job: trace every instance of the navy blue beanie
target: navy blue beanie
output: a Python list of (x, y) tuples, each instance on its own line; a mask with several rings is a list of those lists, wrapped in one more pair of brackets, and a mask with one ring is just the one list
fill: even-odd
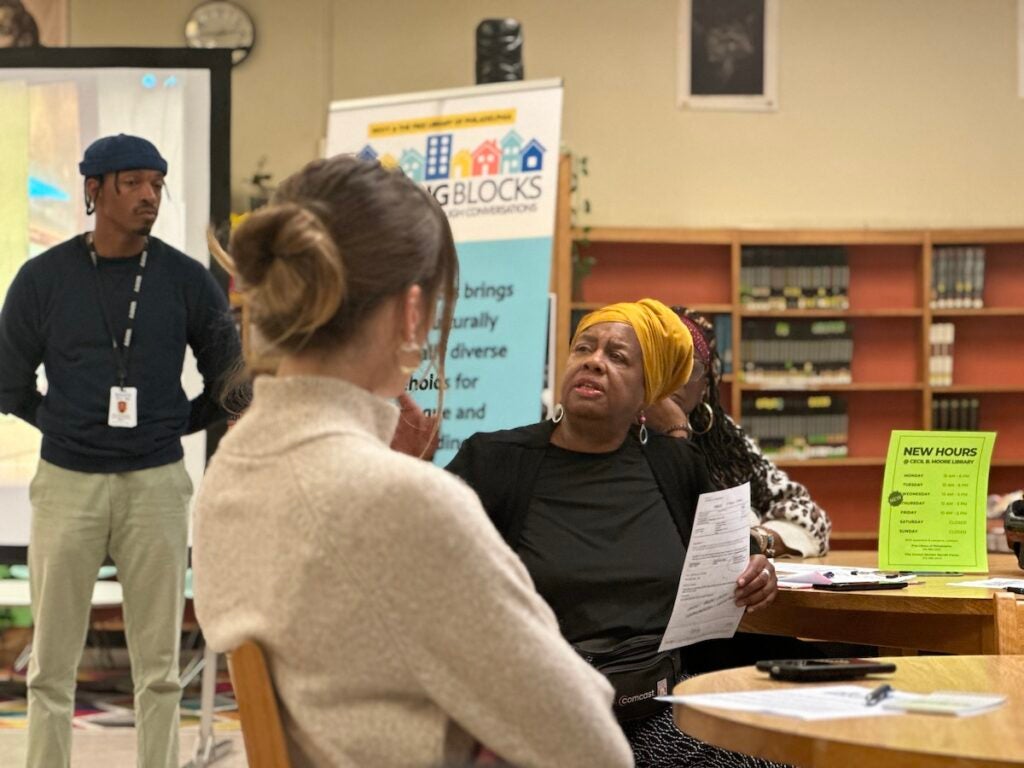
[(110, 173), (129, 170), (154, 170), (166, 175), (168, 164), (153, 144), (144, 138), (123, 134), (113, 136), (104, 137), (95, 141), (87, 148), (79, 165), (80, 173), (86, 177), (100, 176)]

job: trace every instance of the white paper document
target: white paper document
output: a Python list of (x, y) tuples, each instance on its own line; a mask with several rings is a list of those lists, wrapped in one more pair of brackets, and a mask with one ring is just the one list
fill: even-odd
[(730, 637), (735, 633), (745, 609), (733, 602), (737, 579), (749, 561), (750, 531), (748, 519), (750, 504), (750, 485), (746, 483), (734, 488), (700, 495), (674, 607), (659, 649), (663, 651), (692, 644), (706, 639)]
[(946, 586), (965, 587), (979, 587), (997, 589), (1004, 589), (1007, 587), (1017, 587), (1024, 588), (1024, 579), (998, 578), (991, 578), (987, 579), (958, 582), (950, 582)]
[(959, 691), (939, 691), (929, 694), (911, 694), (899, 693), (894, 697), (883, 702), (883, 706), (888, 709), (904, 712), (926, 714), (939, 714), (961, 716), (968, 716), (985, 713), (1001, 706), (1006, 700), (1005, 696), (997, 694), (989, 694), (967, 693)]
[(791, 717), (806, 720), (825, 720), (858, 717), (874, 717), (896, 714), (893, 710), (867, 705), (866, 696), (871, 689), (853, 685), (837, 685), (818, 687), (803, 687), (755, 691), (659, 697), (660, 701), (684, 703), (690, 705)]
[(837, 565), (782, 562), (774, 562), (780, 588), (805, 588), (818, 584), (840, 584), (873, 583), (878, 581), (911, 582), (917, 578), (915, 574), (899, 575), (891, 575), (874, 568), (854, 567)]

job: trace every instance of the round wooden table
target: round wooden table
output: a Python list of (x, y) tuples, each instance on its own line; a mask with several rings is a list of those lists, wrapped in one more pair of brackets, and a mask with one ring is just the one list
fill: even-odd
[[(1013, 555), (989, 554), (989, 574), (965, 574), (961, 576), (921, 576), (905, 590), (833, 592), (814, 590), (782, 590), (770, 608), (744, 616), (740, 631), (880, 646), (891, 654), (921, 650), (961, 654), (1024, 654), (1024, 600), (1004, 591), (977, 587), (955, 587), (952, 583), (996, 577), (1019, 579), (1024, 576)], [(805, 560), (801, 562), (873, 567), (877, 565), (878, 557), (875, 551), (835, 551), (825, 558)]]
[[(682, 731), (716, 746), (806, 768), (833, 768), (844, 766), (899, 768), (971, 768), (985, 766), (1024, 765), (1024, 656), (957, 656), (953, 657), (903, 657), (887, 659), (897, 664), (897, 673), (853, 682), (868, 690), (883, 681), (891, 683), (898, 691), (926, 693), (941, 690), (1005, 694), (1008, 702), (994, 711), (967, 717), (913, 714), (810, 722), (792, 718), (674, 704), (675, 723)], [(781, 687), (807, 688), (814, 684), (779, 683), (750, 666), (698, 676), (680, 683), (673, 692), (678, 695), (773, 689)]]

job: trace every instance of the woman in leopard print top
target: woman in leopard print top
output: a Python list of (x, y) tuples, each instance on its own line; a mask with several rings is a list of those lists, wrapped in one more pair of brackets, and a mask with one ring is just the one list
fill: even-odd
[(800, 557), (822, 556), (828, 552), (831, 523), (825, 511), (816, 504), (804, 486), (792, 480), (759, 451), (756, 445), (722, 409), (719, 390), (721, 367), (713, 325), (704, 317), (690, 310), (674, 307), (694, 338), (695, 363), (689, 382), (655, 407), (647, 411), (647, 423), (668, 434), (693, 440), (704, 452), (713, 483), (720, 489), (751, 481), (751, 527), (762, 527), (774, 536), (774, 552)]

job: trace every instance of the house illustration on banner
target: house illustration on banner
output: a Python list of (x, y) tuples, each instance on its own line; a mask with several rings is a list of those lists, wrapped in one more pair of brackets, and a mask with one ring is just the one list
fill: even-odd
[(451, 176), (454, 178), (466, 178), (472, 176), (473, 170), (473, 157), (468, 149), (462, 149), (453, 156), (451, 164), (452, 171)]
[(367, 144), (357, 153), (357, 158), (361, 160), (370, 161), (374, 161), (378, 159), (378, 154), (371, 145)]
[(544, 147), (535, 139), (531, 139), (526, 145), (522, 152), (522, 157), (521, 170), (524, 172), (541, 171), (543, 167), (543, 156), (546, 151)]
[(447, 179), (450, 174), (450, 169), (452, 142), (452, 133), (428, 136), (427, 141), (427, 148), (425, 180)]
[(495, 140), (491, 139), (483, 142), (472, 152), (473, 160), (473, 176), (486, 175), (497, 175), (499, 171), (501, 152)]
[(421, 182), (424, 180), (424, 156), (417, 149), (406, 149), (402, 153), (399, 163), (399, 167), (408, 177), (414, 181)]
[(380, 165), (388, 170), (398, 167), (398, 161), (391, 153), (386, 153), (379, 158)]
[(502, 174), (511, 174), (520, 172), (521, 168), (521, 162), (520, 157), (522, 145), (522, 137), (513, 129), (508, 132), (501, 140), (502, 153), (501, 170)]

